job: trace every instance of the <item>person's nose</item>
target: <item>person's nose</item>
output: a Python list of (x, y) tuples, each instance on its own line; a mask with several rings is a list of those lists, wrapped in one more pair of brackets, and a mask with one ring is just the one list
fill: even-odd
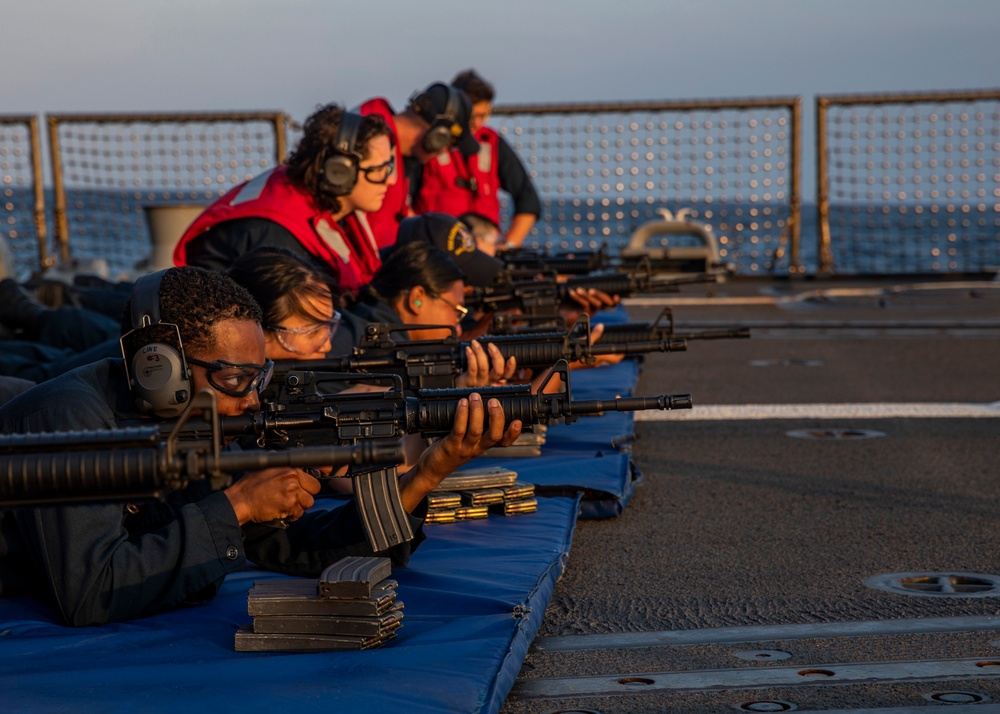
[(260, 401), (258, 393), (256, 389), (254, 389), (248, 394), (240, 399), (240, 407), (244, 413), (251, 412), (255, 412), (260, 410)]

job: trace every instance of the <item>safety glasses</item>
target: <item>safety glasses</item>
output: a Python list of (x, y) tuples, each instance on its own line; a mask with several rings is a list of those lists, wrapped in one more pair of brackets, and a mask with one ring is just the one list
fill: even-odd
[(239, 398), (247, 396), (251, 391), (255, 390), (259, 393), (266, 389), (273, 375), (274, 365), (273, 360), (268, 360), (262, 365), (250, 363), (236, 363), (220, 360), (209, 362), (187, 356), (186, 361), (191, 364), (203, 367), (206, 371), (209, 384), (220, 393)]
[(266, 330), (274, 333), (280, 345), (286, 350), (295, 354), (306, 355), (315, 353), (331, 338), (336, 331), (341, 321), (342, 317), (339, 311), (335, 311), (332, 319), (309, 326), (297, 328), (290, 328), (278, 326), (264, 326)]
[(369, 167), (359, 167), (359, 172), (363, 174), (369, 183), (380, 185), (386, 183), (394, 172), (395, 168), (395, 155), (390, 160), (380, 165)]
[(465, 306), (454, 303), (447, 299), (442, 296), (437, 296), (437, 298), (455, 310), (457, 314), (459, 319), (465, 318), (469, 313), (469, 309)]

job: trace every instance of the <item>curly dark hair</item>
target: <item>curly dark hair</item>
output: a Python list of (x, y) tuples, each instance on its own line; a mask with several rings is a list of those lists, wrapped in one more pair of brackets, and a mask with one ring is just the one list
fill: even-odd
[[(297, 146), (286, 162), (286, 173), (291, 181), (300, 185), (315, 199), (322, 210), (336, 214), (341, 208), (338, 198), (325, 189), (324, 164), (336, 140), (344, 110), (338, 104), (329, 104), (319, 108), (305, 120), (303, 134)], [(359, 127), (356, 142), (357, 151), (367, 159), (369, 142), (375, 137), (384, 135), (392, 137), (385, 119), (377, 114), (365, 116)]]
[[(200, 353), (211, 351), (216, 347), (216, 338), (213, 324), (226, 319), (248, 320), (260, 323), (262, 319), (261, 309), (249, 292), (222, 272), (198, 267), (187, 266), (169, 269), (163, 275), (159, 291), (160, 313), (161, 322), (176, 324), (185, 350)], [(125, 335), (133, 329), (131, 317), (132, 299), (130, 298), (125, 307), (121, 320), (121, 335)], [(148, 335), (144, 335), (143, 342), (148, 342)], [(126, 350), (131, 351), (130, 346), (126, 344)]]
[(451, 82), (451, 86), (461, 90), (468, 96), (472, 104), (474, 104), (484, 101), (493, 102), (495, 95), (495, 91), (493, 86), (479, 75), (472, 69), (468, 69), (456, 75)]
[(308, 302), (309, 298), (329, 299), (335, 303), (337, 295), (336, 281), (327, 273), (315, 267), (292, 251), (281, 247), (262, 246), (241, 255), (227, 271), (228, 275), (240, 285), (246, 288), (261, 307), (264, 316), (263, 325), (266, 330), (279, 325), (290, 316), (297, 315), (308, 319), (316, 317)]

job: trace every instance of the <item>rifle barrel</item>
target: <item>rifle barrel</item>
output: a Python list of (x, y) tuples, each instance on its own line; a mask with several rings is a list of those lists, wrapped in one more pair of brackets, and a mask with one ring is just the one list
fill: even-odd
[(570, 403), (571, 411), (574, 415), (587, 415), (598, 414), (609, 411), (632, 411), (690, 409), (693, 405), (691, 394), (666, 394), (666, 395), (632, 397), (605, 400), (590, 400), (574, 401)]
[(13, 451), (0, 455), (0, 505), (22, 505), (121, 500), (158, 497), (166, 490), (181, 484), (184, 480), (201, 478), (217, 472), (226, 473), (286, 466), (300, 467), (356, 465), (378, 463), (394, 464), (403, 461), (402, 445), (397, 442), (366, 442), (353, 446), (325, 446), (284, 451), (263, 451), (223, 452), (215, 459), (210, 448), (194, 451), (189, 459), (182, 448), (171, 460), (158, 442), (145, 446), (79, 449), (58, 451), (59, 444), (53, 437), (72, 435), (80, 437), (84, 445), (134, 437), (132, 433), (157, 434), (156, 429), (148, 430), (130, 430), (124, 435), (114, 432), (72, 432), (13, 436), (29, 436), (49, 450), (41, 452)]

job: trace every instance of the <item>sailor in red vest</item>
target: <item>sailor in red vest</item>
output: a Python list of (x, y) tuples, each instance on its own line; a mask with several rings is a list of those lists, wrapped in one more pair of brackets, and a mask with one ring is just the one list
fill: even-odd
[(415, 213), (442, 212), (457, 216), (470, 213), (480, 215), (497, 225), (501, 225), (499, 189), (511, 195), (514, 215), (499, 245), (500, 249), (520, 246), (541, 214), (541, 202), (525, 167), (509, 144), (496, 131), (484, 125), (491, 115), (495, 90), (472, 69), (460, 73), (453, 79), (452, 86), (462, 90), (472, 102), (470, 127), (479, 146), (478, 152), (474, 154), (454, 149), (427, 162), (411, 187)]
[(379, 210), (396, 181), (395, 151), (389, 129), (381, 116), (361, 116), (331, 104), (318, 109), (305, 122), (303, 135), (292, 156), (284, 163), (235, 188), (207, 208), (184, 233), (174, 251), (174, 263), (226, 270), (239, 256), (261, 245), (286, 247), (331, 272), (343, 293), (354, 293), (374, 275), (382, 261), (366, 215)]
[(471, 101), (462, 91), (442, 83), (435, 83), (412, 95), (405, 110), (397, 114), (386, 99), (376, 97), (361, 104), (358, 110), (362, 115), (379, 115), (386, 121), (394, 141), (399, 180), (391, 187), (380, 210), (369, 215), (369, 222), (380, 249), (394, 244), (400, 222), (411, 215), (409, 176), (413, 173), (419, 173), (420, 166), (454, 148), (470, 156), (478, 151), (478, 146), (471, 133)]

